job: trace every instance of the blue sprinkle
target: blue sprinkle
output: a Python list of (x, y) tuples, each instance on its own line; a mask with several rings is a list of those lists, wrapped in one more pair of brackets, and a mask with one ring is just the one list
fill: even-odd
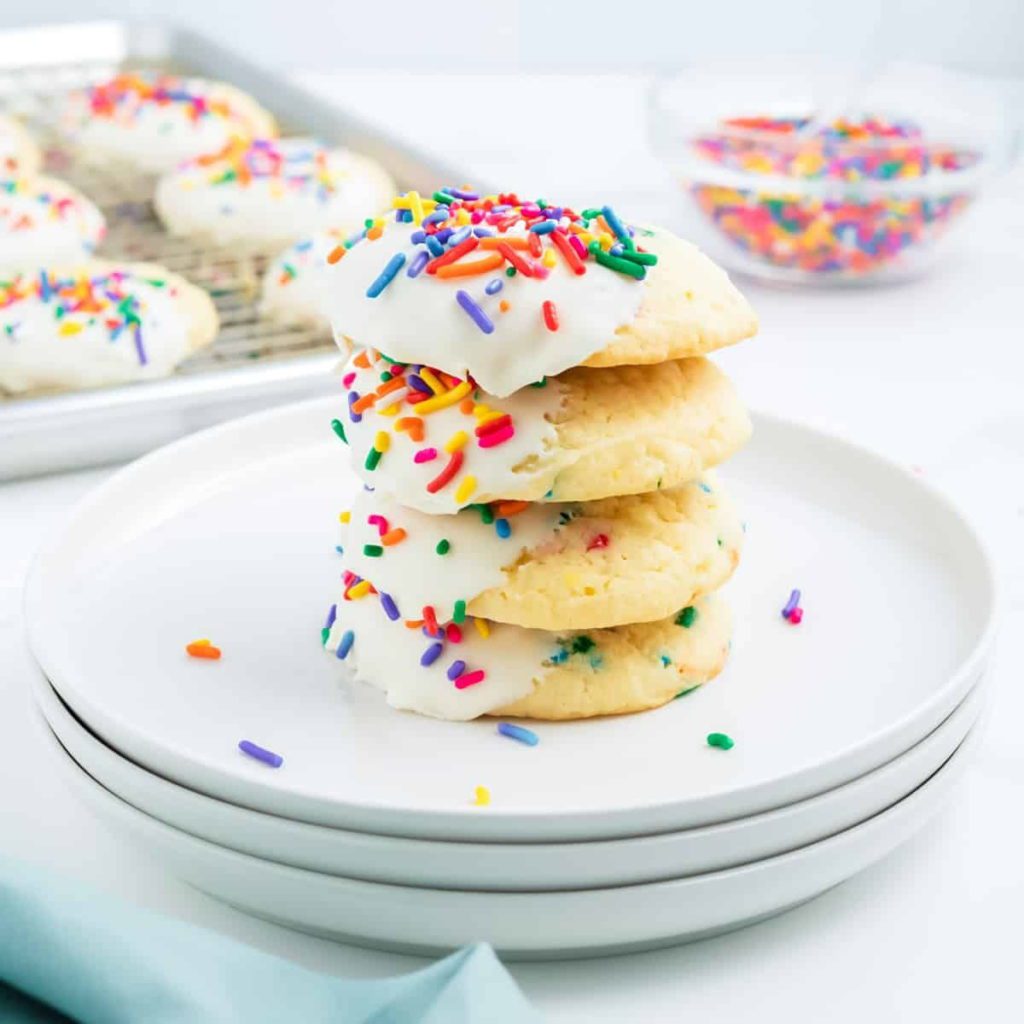
[(449, 245), (454, 246), (460, 244), (468, 238), (472, 232), (471, 227), (465, 225), (464, 227), (456, 231), (450, 236)]
[(380, 592), (380, 603), (385, 613), (391, 621), (397, 621), (400, 617), (400, 613), (392, 597), (388, 593)]
[(336, 652), (336, 657), (340, 660), (344, 660), (348, 655), (353, 645), (355, 637), (353, 631), (349, 630), (343, 634)]
[(430, 254), (436, 257), (442, 255), (444, 251), (444, 247), (443, 246), (436, 236), (427, 236), (425, 242)]
[(528, 230), (539, 235), (550, 234), (557, 226), (557, 220), (546, 220), (534, 225)]
[(294, 248), (296, 252), (304, 252), (309, 250), (313, 244), (313, 240), (305, 240), (295, 244)]
[(241, 740), (238, 744), (238, 749), (247, 755), (266, 764), (271, 767), (278, 768), (283, 764), (283, 757), (269, 750), (247, 740)]
[(477, 237), (490, 237), (494, 235), (494, 231), (488, 227), (480, 226), (473, 227), (473, 234)]
[(660, 659), (663, 667), (668, 667), (671, 663), (671, 658), (666, 654), (661, 654)]
[(359, 397), (355, 391), (349, 391), (348, 398), (350, 419), (352, 423), (359, 423), (362, 419), (362, 415), (353, 411), (352, 407)]
[(336, 604), (332, 604), (329, 609), (323, 628), (329, 630), (333, 625), (336, 619), (337, 608)]
[(423, 225), (441, 222), (447, 219), (449, 214), (449, 208), (444, 205), (439, 205), (434, 211), (423, 219)]
[(470, 317), (483, 333), (490, 334), (494, 332), (494, 324), (481, 308), (466, 291), (459, 289), (456, 294), (457, 303)]
[(712, 488), (704, 482), (700, 481), (698, 485), (703, 492), (708, 493), (712, 493)]
[(439, 642), (435, 642), (425, 650), (420, 659), (420, 664), (425, 667), (434, 663), (439, 658), (445, 646)]
[(623, 244), (617, 243), (610, 247), (609, 254), (615, 256), (621, 256), (625, 250)]
[(407, 276), (410, 278), (416, 278), (422, 271), (430, 259), (429, 253), (425, 251), (420, 251), (413, 260), (407, 270)]
[(411, 234), (410, 241), (414, 244), (420, 244), (424, 242), (427, 236), (423, 230), (417, 230)]
[(463, 674), (466, 668), (466, 663), (462, 660), (456, 660), (451, 664), (447, 670), (447, 678), (453, 681), (461, 675)]
[(505, 518), (500, 518), (495, 521), (495, 528), (498, 536), (503, 539), (506, 539), (511, 536), (511, 527), (508, 520)]
[(366, 298), (377, 298), (391, 282), (405, 263), (407, 258), (404, 253), (399, 252), (392, 256), (380, 274), (372, 283), (366, 291)]
[(494, 295), (500, 292), (503, 287), (503, 281), (500, 279), (494, 279), (487, 284), (485, 288), (486, 295)]
[(602, 209), (602, 214), (605, 220), (612, 229), (615, 234), (622, 242), (631, 237), (617, 215), (611, 207), (606, 205)]
[(564, 648), (559, 648), (551, 655), (549, 660), (556, 665), (564, 663), (568, 658), (568, 650)]
[(451, 228), (446, 227), (439, 230), (435, 235), (438, 241), (446, 244), (449, 240), (453, 232)]
[(336, 552), (340, 555), (344, 555), (344, 550), (342, 546), (340, 545), (336, 545), (335, 548)]
[(353, 235), (343, 243), (346, 250), (351, 248), (364, 238), (366, 233), (365, 229)]
[(531, 730), (521, 726), (515, 725), (508, 723), (502, 722), (497, 725), (498, 733), (532, 747), (539, 743), (539, 738), (536, 733)]

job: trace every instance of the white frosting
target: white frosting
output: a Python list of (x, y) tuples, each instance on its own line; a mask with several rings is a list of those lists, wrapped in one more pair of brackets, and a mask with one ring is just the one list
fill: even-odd
[(53, 179), (38, 178), (0, 181), (0, 270), (34, 270), (38, 267), (63, 263), (74, 263), (91, 254), (102, 239), (105, 231), (105, 219), (94, 204), (68, 185)]
[[(511, 415), (515, 435), (500, 445), (481, 448), (474, 433), (478, 421), (473, 413), (463, 413), (458, 402), (433, 412), (418, 414), (416, 406), (403, 402), (396, 417), (383, 414), (406, 392), (405, 386), (388, 394), (360, 414), (353, 414), (347, 396), (337, 418), (344, 424), (354, 468), (368, 485), (394, 496), (403, 505), (429, 513), (452, 513), (471, 504), (510, 497), (521, 489), (524, 480), (541, 479), (546, 488), (553, 483), (558, 467), (547, 455), (557, 440), (557, 432), (547, 418), (561, 405), (564, 389), (556, 379), (541, 388), (528, 387), (507, 398), (497, 399), (477, 391), (479, 401), (495, 412)], [(343, 378), (355, 374), (348, 392), (363, 396), (377, 388), (387, 363), (381, 359), (368, 369), (357, 366), (355, 352), (343, 368)], [(462, 466), (450, 483), (431, 494), (426, 485), (437, 477), (451, 457), (443, 448), (452, 437), (463, 431), (470, 437), (462, 449)], [(389, 433), (389, 448), (372, 471), (366, 468), (366, 460), (380, 430)], [(417, 442), (409, 431), (396, 429), (399, 420), (408, 416), (421, 418), (425, 437)], [(459, 485), (470, 475), (477, 481), (472, 492), (459, 500)], [(433, 447), (438, 454), (430, 461), (415, 463), (415, 453)]]
[(329, 297), (327, 293), (328, 269), (327, 256), (346, 237), (345, 232), (334, 229), (320, 233), (289, 247), (271, 262), (263, 278), (261, 309), (262, 313), (281, 322), (306, 324), (329, 329)]
[[(87, 278), (64, 278), (56, 282), (48, 274), (47, 299), (39, 295), (40, 275), (18, 277), (8, 285), (0, 284), (0, 388), (14, 392), (57, 387), (89, 387), (166, 375), (188, 353), (189, 323), (172, 287), (158, 285), (129, 273), (119, 282), (110, 280), (106, 269)], [(125, 296), (132, 298), (131, 307), (140, 324), (125, 323), (124, 310), (119, 308)], [(86, 293), (99, 306), (76, 310)], [(110, 289), (114, 299), (104, 294)]]
[(392, 190), (390, 178), (374, 164), (344, 149), (328, 149), (309, 139), (258, 140), (227, 153), (223, 158), (210, 162), (186, 164), (161, 178), (156, 189), (155, 206), (162, 220), (174, 234), (205, 237), (220, 245), (241, 245), (262, 248), (281, 246), (330, 226), (350, 234), (388, 203)]
[[(457, 600), (469, 603), (480, 594), (505, 582), (504, 567), (511, 567), (522, 553), (538, 549), (555, 541), (566, 506), (536, 504), (504, 520), (511, 532), (507, 538), (499, 535), (495, 522), (485, 523), (478, 509), (467, 509), (454, 516), (433, 516), (400, 506), (394, 499), (377, 492), (360, 491), (350, 511), (350, 522), (341, 530), (345, 564), (359, 576), (372, 579), (379, 589), (391, 595), (405, 618), (419, 618), (424, 606), (431, 605), (440, 621), (451, 619)], [(380, 523), (369, 523), (369, 516), (383, 516), (389, 529), (402, 528), (407, 536), (395, 544), (382, 544)], [(447, 540), (449, 549), (442, 555), (437, 552), (438, 543)], [(366, 555), (365, 547), (382, 549), (379, 555)]]
[[(469, 617), (460, 628), (462, 642), (438, 641), (424, 635), (421, 628), (408, 628), (403, 620), (391, 621), (382, 608), (378, 595), (370, 594), (355, 600), (338, 599), (337, 616), (325, 644), (334, 656), (348, 630), (355, 638), (343, 663), (351, 669), (356, 679), (385, 690), (390, 706), (456, 722), (472, 719), (527, 695), (546, 672), (545, 662), (559, 652), (555, 634), (488, 622), (489, 637), (483, 638)], [(459, 690), (446, 672), (456, 659), (465, 661), (467, 672), (482, 669), (485, 675), (482, 681)], [(419, 661), (426, 650), (437, 641), (443, 643), (443, 651), (432, 665), (424, 667)]]
[[(216, 82), (195, 78), (181, 79), (138, 73), (71, 95), (64, 113), (64, 127), (90, 161), (97, 162), (109, 158), (131, 164), (148, 173), (160, 173), (201, 154), (220, 151), (234, 136), (251, 137), (254, 129), (248, 111), (241, 109), (233, 91)], [(177, 98), (156, 102), (137, 89), (116, 87), (118, 81), (129, 81), (165, 87)], [(97, 96), (105, 94), (111, 102), (97, 106)], [(196, 114), (196, 100), (204, 105), (203, 112)]]
[[(331, 317), (335, 334), (403, 361), (419, 361), (459, 376), (470, 375), (486, 392), (504, 397), (543, 377), (555, 375), (581, 363), (610, 342), (617, 328), (633, 320), (641, 304), (646, 284), (587, 260), (585, 274), (574, 275), (560, 255), (543, 280), (518, 274), (510, 279), (501, 269), (475, 276), (443, 279), (424, 271), (411, 280), (406, 273), (421, 246), (412, 244), (410, 237), (419, 227), (385, 218), (383, 233), (378, 240), (363, 239), (330, 269)], [(367, 289), (397, 252), (406, 255), (406, 265), (377, 298), (367, 298)], [(458, 290), (465, 290), (494, 323), (494, 333), (484, 334), (456, 300)], [(557, 332), (546, 328), (541, 305), (546, 301), (555, 303), (559, 324)], [(501, 281), (501, 292), (489, 296), (484, 288), (491, 281)], [(485, 254), (479, 248), (465, 257), (468, 262)], [(526, 235), (523, 225), (508, 234)], [(503, 299), (510, 307), (501, 312)]]
[(38, 162), (38, 154), (28, 134), (19, 122), (0, 113), (0, 178), (7, 178), (22, 175), (29, 175), (35, 172)]

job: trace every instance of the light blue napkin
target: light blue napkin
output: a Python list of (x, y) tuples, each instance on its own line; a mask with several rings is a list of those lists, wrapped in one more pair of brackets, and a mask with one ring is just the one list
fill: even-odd
[(421, 971), (401, 977), (378, 980), (345, 980), (322, 975), (198, 928), (168, 919), (84, 889), (80, 884), (13, 860), (0, 859), (0, 1020), (41, 1024), (70, 1018), (89, 1024), (260, 1024), (528, 1024), (541, 1021), (487, 944), (467, 947)]

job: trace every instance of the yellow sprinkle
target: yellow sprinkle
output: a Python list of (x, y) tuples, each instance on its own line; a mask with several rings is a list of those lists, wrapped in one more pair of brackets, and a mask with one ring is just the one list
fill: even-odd
[(348, 509), (339, 513), (339, 521), (344, 524), (348, 524), (351, 519), (351, 513)]
[(399, 400), (384, 408), (377, 410), (375, 410), (378, 415), (393, 417), (397, 415), (401, 408), (402, 401), (400, 398)]
[(450, 454), (464, 447), (470, 438), (467, 432), (460, 430), (451, 436), (444, 446), (444, 450)]
[(417, 415), (428, 414), (452, 406), (468, 395), (472, 389), (468, 382), (464, 381), (444, 394), (438, 395), (416, 404), (415, 409)]
[(490, 630), (487, 620), (479, 618), (474, 618), (473, 621), (476, 629), (481, 637), (485, 639), (490, 636)]
[(547, 247), (542, 256), (542, 261), (543, 265), (550, 268), (555, 266), (556, 262), (556, 257), (553, 249)]
[(477, 415), (478, 426), (496, 419), (500, 419), (505, 414), (501, 411), (493, 410), (485, 407), (485, 411), (481, 414)]
[(587, 231), (582, 231), (578, 236), (581, 240), (585, 246), (589, 246), (589, 243), (594, 240), (593, 234)]
[(80, 323), (70, 322), (64, 322), (59, 329), (59, 334), (67, 336), (76, 334), (82, 331), (82, 326)]
[(489, 789), (484, 786), (476, 786), (474, 792), (474, 797), (473, 806), (488, 806), (491, 801), (491, 795)]
[(460, 226), (468, 224), (471, 222), (470, 214), (465, 209), (461, 208), (457, 211), (456, 216), (457, 222)]
[(445, 393), (445, 387), (437, 378), (428, 367), (422, 367), (419, 372), (418, 376), (429, 386), (435, 395), (439, 395)]
[(211, 641), (207, 638), (201, 638), (191, 642), (191, 646), (211, 646)]
[(409, 208), (411, 209), (413, 217), (413, 222), (418, 225), (421, 224), (425, 216), (422, 199), (418, 191), (413, 190), (408, 193)]
[(363, 580), (351, 587), (347, 593), (347, 596), (352, 599), (358, 599), (363, 597), (370, 592), (370, 584), (368, 580)]
[(607, 250), (611, 248), (614, 240), (610, 234), (603, 232), (599, 234), (598, 239), (603, 249)]
[(389, 450), (390, 444), (390, 435), (385, 431), (378, 431), (375, 436), (374, 443), (374, 448), (383, 454)]
[(455, 493), (455, 500), (460, 504), (466, 501), (473, 494), (476, 489), (476, 478), (472, 475), (467, 475), (461, 481)]

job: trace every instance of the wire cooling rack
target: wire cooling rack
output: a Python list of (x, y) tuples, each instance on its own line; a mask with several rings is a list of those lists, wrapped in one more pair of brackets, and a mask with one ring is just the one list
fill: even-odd
[[(45, 152), (45, 172), (70, 182), (100, 207), (107, 221), (107, 234), (96, 256), (108, 259), (158, 263), (208, 291), (220, 316), (220, 329), (213, 345), (184, 361), (176, 372), (184, 376), (264, 361), (333, 351), (330, 333), (310, 326), (287, 326), (260, 316), (258, 308), (262, 275), (274, 252), (241, 254), (226, 248), (204, 247), (189, 239), (170, 237), (162, 227), (151, 202), (154, 179), (114, 164), (99, 166), (78, 161), (62, 139), (59, 122), (62, 100), (71, 91), (105, 79), (118, 72), (118, 66), (108, 61), (85, 61), (38, 68), (0, 69), (0, 109), (20, 117)], [(131, 61), (133, 69), (181, 70), (159, 62)], [(284, 123), (281, 133), (288, 134), (289, 124)]]

